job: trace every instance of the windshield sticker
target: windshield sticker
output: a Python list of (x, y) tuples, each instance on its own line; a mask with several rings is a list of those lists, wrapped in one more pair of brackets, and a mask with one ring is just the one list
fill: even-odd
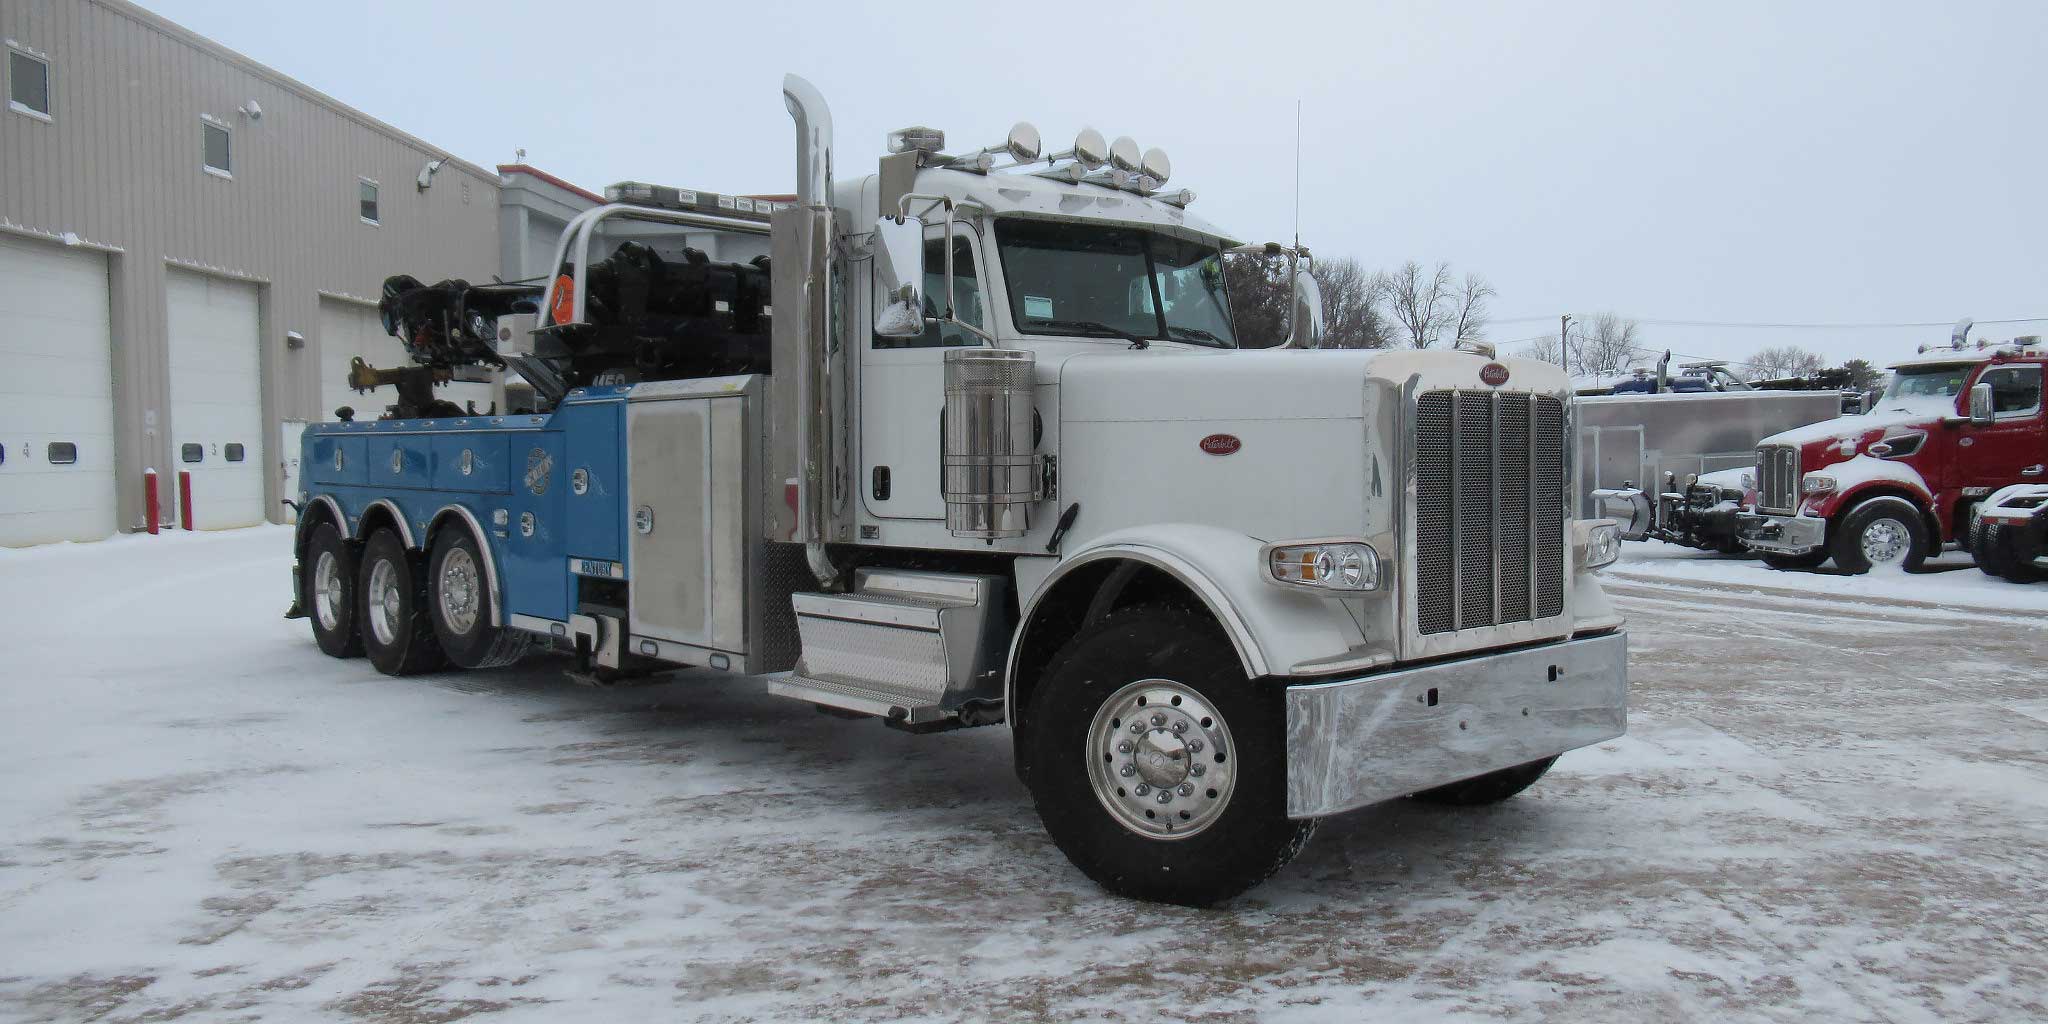
[(1054, 313), (1053, 301), (1048, 297), (1025, 295), (1024, 300), (1025, 317), (1033, 319), (1054, 319)]

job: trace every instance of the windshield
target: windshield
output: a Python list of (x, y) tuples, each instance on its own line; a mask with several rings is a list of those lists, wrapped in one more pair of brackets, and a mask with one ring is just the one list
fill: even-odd
[(1952, 407), (1974, 365), (1970, 364), (1951, 365), (1896, 369), (1880, 403), (1881, 407), (1899, 409), (1933, 408), (1939, 405)]
[(1025, 333), (1176, 341), (1219, 347), (1236, 347), (1229, 311), (1221, 253), (1216, 247), (1135, 228), (1016, 219), (998, 220), (995, 231), (1012, 315), (1018, 330)]

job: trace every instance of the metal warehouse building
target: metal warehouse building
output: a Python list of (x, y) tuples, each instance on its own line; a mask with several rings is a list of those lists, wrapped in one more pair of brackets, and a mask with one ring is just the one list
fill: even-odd
[[(189, 472), (194, 526), (212, 528), (283, 520), (280, 500), (294, 491), (297, 428), (347, 403), (373, 417), (384, 399), (348, 391), (347, 368), (357, 354), (380, 367), (403, 361), (401, 346), (381, 330), (374, 305), (384, 276), (396, 272), (484, 280), (500, 269), (498, 178), (122, 0), (12, 0), (0, 6), (8, 109), (0, 115), (0, 545), (97, 538), (144, 526), (144, 472), (155, 467), (163, 483), (163, 520), (177, 521), (178, 471)], [(447, 397), (485, 407), (491, 386), (458, 383)]]

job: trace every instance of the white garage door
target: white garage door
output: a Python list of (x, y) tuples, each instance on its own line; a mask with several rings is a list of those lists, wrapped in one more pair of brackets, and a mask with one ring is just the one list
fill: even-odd
[[(264, 523), (265, 433), (261, 405), (258, 294), (256, 285), (173, 270), (167, 274), (167, 294), (173, 468), (191, 473), (192, 519), (195, 529), (220, 529)], [(174, 476), (166, 481), (175, 501), (176, 487)]]
[[(378, 419), (397, 398), (396, 388), (382, 387), (360, 395), (348, 387), (348, 372), (353, 358), (360, 356), (374, 368), (387, 369), (413, 365), (401, 342), (385, 332), (375, 307), (323, 298), (320, 311), (321, 391), (320, 418), (333, 420), (336, 407), (350, 406), (358, 420)], [(455, 382), (435, 388), (435, 396), (466, 408), (471, 401), (480, 414), (491, 409), (492, 386), (486, 383)]]
[(105, 256), (94, 252), (0, 234), (0, 450), (0, 546), (19, 546), (65, 540), (97, 540), (114, 533), (116, 516), (108, 282)]

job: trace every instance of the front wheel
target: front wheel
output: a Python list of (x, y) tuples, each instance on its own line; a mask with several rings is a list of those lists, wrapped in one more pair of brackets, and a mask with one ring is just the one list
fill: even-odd
[(1424, 802), (1453, 806), (1482, 806), (1507, 800), (1525, 790), (1547, 773), (1558, 758), (1551, 757), (1499, 770), (1469, 779), (1413, 794), (1411, 798)]
[(1810, 570), (1820, 567), (1829, 557), (1828, 549), (1824, 547), (1798, 555), (1764, 553), (1761, 558), (1768, 567), (1779, 570)]
[(1857, 506), (1842, 518), (1830, 546), (1836, 566), (1847, 573), (1862, 574), (1876, 567), (1895, 567), (1910, 571), (1920, 567), (1929, 549), (1927, 529), (1917, 508), (1902, 498), (1879, 497)]
[(1024, 776), (1049, 835), (1079, 869), (1112, 893), (1154, 901), (1202, 907), (1238, 895), (1275, 873), (1300, 850), (1314, 831), (1315, 821), (1286, 818), (1284, 710), (1280, 693), (1247, 680), (1235, 652), (1205, 617), (1181, 609), (1147, 605), (1114, 611), (1070, 640), (1041, 679), (1026, 721)]

